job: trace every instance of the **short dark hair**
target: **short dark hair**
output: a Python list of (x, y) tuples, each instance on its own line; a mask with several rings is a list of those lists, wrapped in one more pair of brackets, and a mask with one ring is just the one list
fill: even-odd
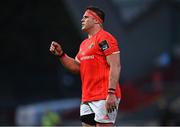
[(102, 20), (104, 24), (105, 18), (105, 14), (100, 8), (93, 6), (89, 6), (85, 9), (88, 10), (90, 10), (94, 12), (95, 12)]

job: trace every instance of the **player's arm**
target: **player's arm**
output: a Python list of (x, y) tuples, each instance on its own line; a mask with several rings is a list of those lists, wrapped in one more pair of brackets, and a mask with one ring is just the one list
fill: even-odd
[(79, 63), (75, 61), (75, 59), (70, 57), (66, 54), (64, 53), (61, 47), (61, 45), (56, 42), (53, 41), (51, 44), (50, 49), (51, 53), (57, 56), (58, 58), (61, 62), (63, 66), (73, 73), (79, 73), (80, 67)]
[(120, 53), (115, 53), (117, 54), (112, 54), (107, 56), (106, 59), (107, 59), (107, 63), (108, 63), (110, 67), (110, 71), (109, 74), (110, 72), (109, 77), (109, 88), (117, 89), (116, 88), (117, 83), (118, 85), (120, 74), (121, 69), (120, 58)]
[(119, 81), (120, 73), (121, 69), (120, 60), (120, 53), (115, 53), (117, 54), (112, 54), (107, 56), (106, 59), (107, 59), (107, 63), (108, 63), (110, 67), (109, 78), (108, 94), (108, 95), (106, 99), (106, 107), (108, 112), (111, 112), (115, 110), (116, 109), (117, 109), (116, 101), (117, 99), (115, 95), (115, 90), (117, 85)]
[(79, 63), (73, 58), (69, 57), (67, 54), (63, 54), (65, 55), (59, 58), (63, 66), (69, 70), (73, 73), (79, 73), (80, 67)]

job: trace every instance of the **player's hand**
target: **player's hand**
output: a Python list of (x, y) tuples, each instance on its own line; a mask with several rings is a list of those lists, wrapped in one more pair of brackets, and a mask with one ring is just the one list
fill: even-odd
[(50, 46), (50, 49), (49, 49), (51, 53), (57, 56), (62, 56), (60, 55), (64, 52), (63, 51), (61, 47), (61, 45), (54, 41), (53, 40)]
[(110, 113), (114, 111), (117, 110), (117, 104), (116, 106), (117, 99), (115, 94), (108, 94), (108, 95), (106, 99), (106, 108), (109, 114)]

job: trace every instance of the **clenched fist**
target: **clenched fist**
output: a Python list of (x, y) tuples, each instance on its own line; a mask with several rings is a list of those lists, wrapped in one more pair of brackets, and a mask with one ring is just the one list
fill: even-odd
[(61, 56), (63, 53), (63, 49), (62, 51), (61, 45), (54, 41), (53, 40), (50, 46), (50, 49), (49, 49), (51, 53), (57, 56)]

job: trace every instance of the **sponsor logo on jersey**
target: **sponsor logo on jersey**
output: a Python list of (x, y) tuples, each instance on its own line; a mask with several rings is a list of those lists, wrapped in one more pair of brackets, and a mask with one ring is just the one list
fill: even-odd
[(81, 61), (84, 60), (94, 59), (94, 55), (90, 55), (88, 56), (84, 56), (80, 58)]
[(103, 52), (104, 51), (106, 50), (110, 47), (109, 46), (106, 40), (105, 40), (101, 42), (100, 41), (99, 46)]

